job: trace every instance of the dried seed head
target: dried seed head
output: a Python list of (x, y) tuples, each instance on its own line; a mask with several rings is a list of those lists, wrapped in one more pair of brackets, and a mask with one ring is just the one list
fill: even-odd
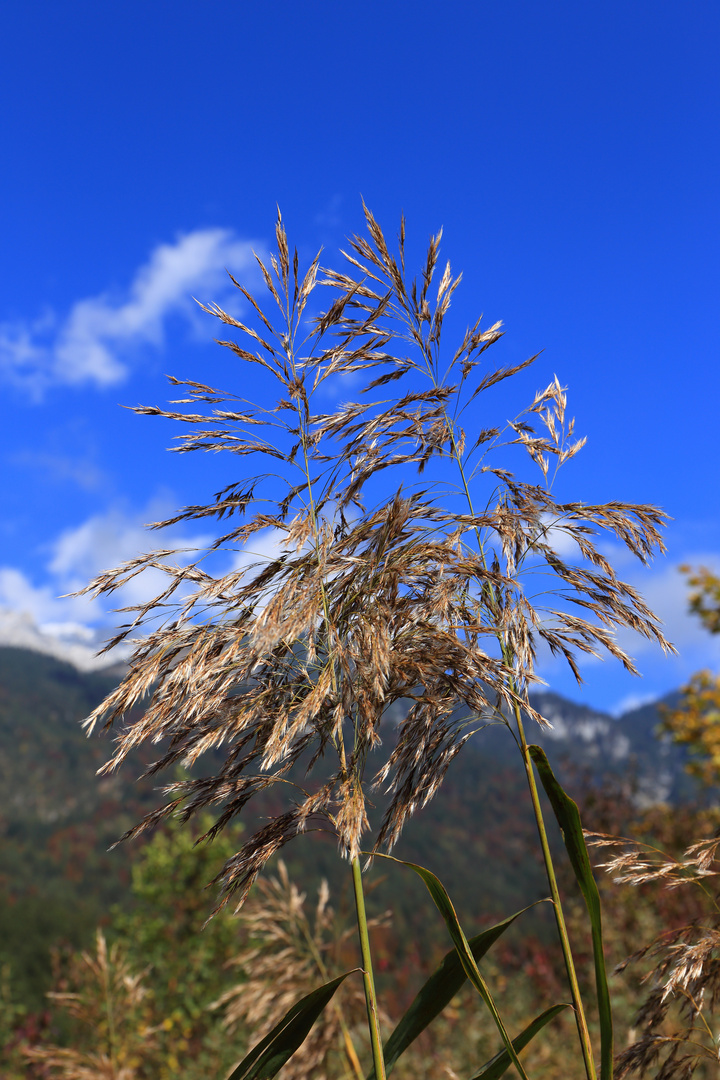
[[(306, 897), (290, 879), (284, 861), (278, 860), (276, 876), (262, 878), (240, 914), (241, 934), (246, 943), (232, 961), (242, 979), (210, 1007), (223, 1010), (223, 1023), (232, 1032), (240, 1025), (253, 1031), (257, 1041), (261, 1040), (298, 1000), (316, 988), (319, 980), (325, 982), (348, 968), (342, 955), (348, 939), (348, 931), (341, 926), (330, 904), (327, 882), (321, 882), (313, 917), (306, 912)], [(302, 1053), (294, 1055), (283, 1068), (283, 1074), (293, 1080), (327, 1080), (330, 1071), (328, 1058), (332, 1050), (347, 1049), (349, 1031), (364, 1013), (365, 1005), (361, 980), (349, 978), (343, 985), (329, 1008), (325, 1009), (303, 1044)], [(370, 920), (373, 926), (385, 924), (384, 920)]]
[(697, 888), (707, 909), (703, 917), (674, 928), (668, 928), (622, 963), (617, 970), (623, 970), (628, 964), (642, 960), (653, 962), (642, 981), (651, 987), (633, 1023), (641, 1029), (641, 1036), (616, 1058), (616, 1076), (623, 1077), (633, 1074), (645, 1075), (650, 1068), (660, 1067), (656, 1075), (673, 1079), (691, 1075), (704, 1059), (717, 1064), (717, 1048), (710, 1032), (708, 1012), (712, 1012), (720, 1002), (720, 919), (714, 897), (703, 881), (720, 873), (716, 857), (720, 839), (714, 838), (693, 843), (680, 858), (670, 857), (655, 847), (625, 838), (596, 833), (586, 833), (589, 844), (615, 853), (603, 867), (618, 881), (638, 886), (654, 881), (666, 889)]
[[(580, 448), (566, 419), (566, 394), (556, 377), (512, 423), (473, 431), (462, 414), (485, 390), (523, 370), (535, 357), (509, 368), (487, 366), (486, 350), (501, 336), (500, 322), (484, 330), (479, 319), (464, 335), (443, 376), (442, 323), (458, 283), (447, 266), (433, 290), (441, 234), (431, 240), (420, 283), (406, 280), (403, 224), (399, 257), (392, 255), (377, 221), (365, 207), (368, 236), (351, 239), (347, 273), (320, 271), (317, 258), (302, 277), (278, 214), (276, 256), (260, 270), (280, 323), (238, 283), (253, 315), (246, 325), (212, 304), (204, 308), (241, 337), (224, 343), (236, 359), (277, 380), (277, 400), (256, 405), (197, 382), (171, 380), (186, 396), (172, 404), (188, 411), (140, 407), (138, 412), (172, 418), (188, 429), (179, 436), (179, 452), (226, 450), (255, 471), (154, 527), (216, 518), (219, 536), (195, 559), (164, 548), (98, 576), (85, 591), (109, 596), (149, 569), (167, 582), (152, 600), (125, 608), (130, 617), (111, 645), (138, 633), (126, 678), (88, 719), (88, 727), (118, 725), (117, 748), (106, 769), (113, 769), (143, 741), (159, 746), (152, 774), (180, 763), (191, 769), (209, 751), (225, 755), (209, 773), (168, 784), (167, 802), (128, 834), (134, 834), (175, 812), (187, 817), (207, 806), (216, 810), (215, 833), (262, 791), (288, 795), (283, 809), (253, 835), (219, 875), (227, 893), (243, 897), (270, 857), (311, 824), (333, 829), (344, 852), (354, 858), (370, 828), (367, 783), (383, 786), (390, 798), (373, 843), (391, 847), (411, 814), (433, 796), (463, 742), (492, 715), (504, 721), (520, 710), (542, 722), (528, 702), (538, 643), (544, 642), (580, 676), (577, 655), (608, 652), (634, 671), (612, 632), (627, 626), (669, 648), (653, 614), (595, 546), (595, 535), (611, 534), (644, 562), (661, 546), (662, 513), (650, 507), (555, 502), (550, 487), (553, 471)], [(350, 374), (361, 383), (356, 400), (319, 413), (314, 402), (333, 376)], [(540, 473), (516, 475), (493, 458), (503, 438)], [(558, 599), (549, 610), (536, 607), (524, 589), (527, 574), (540, 575)], [(308, 331), (303, 311), (318, 287), (333, 289), (334, 300)], [(548, 521), (576, 543), (577, 559), (562, 558), (553, 548)], [(248, 556), (257, 535), (273, 537), (273, 550), (264, 557)], [(404, 718), (390, 737), (383, 719), (398, 709)], [(228, 549), (236, 554), (230, 569), (220, 563)], [(390, 747), (374, 764), (383, 736)]]

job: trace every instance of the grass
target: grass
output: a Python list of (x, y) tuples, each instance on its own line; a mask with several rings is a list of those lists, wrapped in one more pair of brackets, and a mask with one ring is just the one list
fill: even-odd
[[(641, 504), (556, 502), (554, 476), (583, 447), (567, 414), (566, 392), (556, 377), (509, 422), (480, 426), (475, 419), (489, 414), (492, 388), (533, 362), (506, 367), (489, 364), (488, 352), (503, 332), (478, 320), (447, 348), (442, 329), (460, 279), (439, 264), (440, 235), (433, 237), (418, 278), (406, 275), (404, 220), (395, 255), (367, 207), (367, 235), (352, 237), (343, 270), (321, 270), (319, 255), (302, 274), (278, 216), (277, 249), (268, 266), (257, 260), (268, 293), (265, 307), (234, 279), (248, 314), (244, 323), (211, 303), (204, 308), (234, 336), (219, 343), (229, 351), (238, 385), (252, 364), (265, 395), (258, 404), (195, 381), (170, 379), (181, 395), (167, 408), (138, 406), (137, 412), (171, 419), (184, 427), (177, 452), (228, 452), (241, 461), (242, 475), (203, 504), (186, 507), (154, 529), (185, 521), (217, 522), (217, 538), (194, 555), (161, 549), (99, 575), (85, 591), (110, 596), (146, 570), (160, 571), (166, 582), (154, 598), (123, 610), (130, 617), (108, 646), (134, 639), (128, 674), (89, 717), (88, 728), (116, 726), (116, 749), (104, 772), (111, 772), (141, 743), (159, 747), (152, 776), (180, 764), (191, 770), (210, 751), (222, 751), (221, 764), (208, 773), (166, 783), (164, 803), (126, 833), (134, 836), (173, 814), (183, 820), (208, 809), (214, 816), (209, 839), (238, 817), (258, 793), (274, 789), (279, 809), (227, 860), (217, 876), (226, 901), (241, 905), (270, 858), (308, 830), (328, 830), (353, 870), (373, 1071), (378, 1080), (386, 1074), (363, 897), (362, 860), (392, 850), (408, 820), (434, 797), (452, 760), (472, 734), (492, 723), (504, 726), (523, 762), (578, 1034), (578, 1062), (589, 1080), (595, 1080), (597, 1067), (540, 798), (526, 724), (546, 722), (530, 703), (539, 647), (563, 657), (578, 678), (581, 655), (609, 654), (632, 672), (635, 665), (617, 644), (615, 630), (628, 627), (668, 649), (657, 620), (634, 589), (618, 577), (604, 553), (602, 538), (611, 537), (644, 563), (662, 548), (663, 512)], [(496, 1021), (500, 1050), (521, 1076), (526, 1074), (441, 883), (417, 867), (424, 878), (472, 983)], [(239, 1066), (236, 1077), (271, 1076), (317, 1003), (315, 991), (282, 1022), (262, 1053)], [(580, 826), (546, 762), (540, 769), (583, 892), (591, 893), (591, 877)], [(599, 912), (588, 900), (603, 1021), (600, 1076), (608, 1080), (612, 1071), (611, 1021), (605, 1009)], [(390, 755), (379, 756), (386, 714), (401, 709)], [(387, 795), (379, 821), (373, 818), (373, 790)], [(318, 314), (318, 289), (332, 298)]]

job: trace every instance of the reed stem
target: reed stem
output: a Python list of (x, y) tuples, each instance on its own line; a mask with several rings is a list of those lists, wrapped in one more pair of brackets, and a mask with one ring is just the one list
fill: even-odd
[(352, 861), (352, 869), (359, 938), (362, 958), (364, 986), (375, 1076), (375, 1080), (386, 1080), (386, 1076), (382, 1042), (379, 1027), (377, 1003), (366, 913), (362, 881), (362, 872), (358, 855)]
[[(551, 852), (549, 845), (533, 764), (529, 752), (519, 705), (515, 704), (514, 712), (518, 733), (520, 748), (527, 779), (555, 915), (560, 942), (568, 978), (587, 1080), (597, 1080), (590, 1036), (583, 1002), (580, 991)], [(454, 426), (446, 414), (451, 439), (452, 453), (460, 473), (466, 498), (471, 514), (475, 513), (462, 459), (456, 440)], [(497, 636), (505, 661), (510, 665), (512, 658), (508, 652), (502, 633), (498, 632)], [(486, 566), (484, 550), (481, 538), (476, 527), (479, 552), (482, 562)], [(497, 605), (492, 584), (490, 590), (493, 609)]]
[(519, 706), (515, 705), (515, 717), (520, 741), (520, 745), (546, 870), (560, 942), (571, 992), (579, 1039), (581, 1045), (587, 1080), (596, 1080), (596, 1071), (593, 1058), (591, 1041), (584, 1008), (580, 991), (572, 951), (567, 930), (552, 857), (550, 849), (532, 761), (530, 756)]

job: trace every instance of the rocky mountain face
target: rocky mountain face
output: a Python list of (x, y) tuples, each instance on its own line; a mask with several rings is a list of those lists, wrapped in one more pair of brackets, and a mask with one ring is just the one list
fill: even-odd
[[(4, 794), (0, 819), (7, 825), (22, 820), (48, 824), (96, 815), (99, 807), (116, 801), (124, 807), (123, 822), (131, 805), (145, 805), (152, 796), (150, 789), (137, 789), (129, 767), (123, 775), (98, 781), (94, 774), (111, 751), (107, 737), (87, 739), (79, 722), (115, 684), (122, 671), (118, 666), (98, 670), (82, 669), (61, 658), (31, 648), (0, 646), (0, 786)], [(623, 776), (632, 787), (633, 797), (639, 806), (693, 799), (698, 790), (685, 770), (685, 750), (655, 736), (659, 715), (657, 704), (647, 705), (615, 718), (546, 691), (533, 695), (533, 703), (552, 727), (540, 728), (531, 721), (527, 737), (543, 746), (558, 767), (599, 780), (605, 775)], [(476, 734), (452, 766), (452, 775), (465, 768), (464, 759), (475, 773), (481, 759), (511, 768), (517, 753), (507, 730), (496, 726)], [(664, 702), (672, 705), (673, 695)]]
[(696, 798), (699, 792), (697, 785), (685, 770), (687, 755), (685, 749), (675, 745), (667, 736), (659, 738), (656, 732), (660, 721), (660, 707), (674, 705), (679, 697), (677, 693), (668, 696), (661, 701), (631, 710), (616, 718), (569, 701), (553, 693), (546, 692), (532, 695), (533, 706), (553, 725), (547, 729), (535, 729), (533, 739), (543, 746), (551, 759), (567, 759), (577, 768), (584, 768), (596, 781), (605, 774), (622, 775), (632, 787), (633, 800), (640, 808), (663, 802), (676, 803)]
[[(2, 746), (19, 715), (36, 733), (40, 746), (59, 737), (61, 743), (78, 741), (78, 732), (71, 733), (68, 725), (79, 719), (81, 697), (90, 709), (122, 674), (125, 652), (117, 648), (111, 656), (96, 656), (106, 634), (75, 623), (40, 626), (28, 615), (0, 608), (0, 784), (14, 786), (5, 771)], [(658, 705), (671, 704), (678, 696), (671, 694), (665, 702), (646, 705), (616, 718), (545, 691), (533, 695), (533, 703), (552, 726), (541, 730), (532, 725), (528, 736), (542, 745), (553, 758), (564, 759), (598, 779), (605, 773), (624, 774), (634, 786), (634, 798), (638, 805), (684, 800), (696, 796), (696, 788), (685, 771), (686, 753), (668, 740), (659, 740), (655, 734), (659, 719)], [(472, 741), (485, 755), (502, 760), (514, 750), (496, 731), (487, 731)], [(68, 701), (68, 687), (76, 688), (77, 708), (71, 708), (61, 736), (57, 723), (57, 704)], [(13, 698), (14, 719), (7, 711), (8, 692)], [(57, 755), (57, 747), (50, 753), (54, 761)], [(86, 756), (98, 757), (100, 750)], [(50, 723), (43, 724), (43, 714)]]

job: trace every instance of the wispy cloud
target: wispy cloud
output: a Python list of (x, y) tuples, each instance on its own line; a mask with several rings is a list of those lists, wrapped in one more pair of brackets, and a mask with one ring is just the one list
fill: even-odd
[[(677, 561), (664, 560), (647, 571), (630, 576), (631, 583), (637, 587), (650, 607), (662, 621), (664, 634), (675, 645), (679, 652), (692, 666), (693, 670), (705, 666), (720, 666), (720, 640), (710, 635), (696, 616), (690, 613), (688, 599), (689, 589), (685, 575), (679, 571), (679, 565), (708, 566), (716, 572), (720, 571), (720, 557), (716, 552), (690, 552)], [(637, 655), (654, 652), (658, 649), (654, 644), (626, 630), (621, 639), (622, 646)]]
[(41, 474), (44, 481), (56, 484), (70, 484), (89, 492), (98, 492), (106, 489), (111, 482), (109, 474), (97, 464), (90, 453), (82, 453), (75, 455), (71, 452), (46, 450), (24, 449), (7, 456), (6, 460), (11, 465), (32, 471), (35, 481)]
[(625, 695), (609, 710), (611, 714), (617, 718), (622, 717), (646, 705), (653, 704), (659, 699), (660, 695), (656, 693), (640, 694), (642, 693), (630, 693)]
[(88, 603), (76, 600), (61, 600), (59, 596), (60, 588), (55, 584), (35, 585), (25, 573), (15, 567), (3, 566), (0, 570), (0, 608), (31, 616), (39, 627), (45, 623), (70, 622), (87, 619), (90, 614)]
[[(166, 517), (172, 508), (173, 500), (167, 495), (156, 499), (143, 509), (130, 511), (117, 507), (89, 517), (77, 525), (63, 531), (47, 545), (41, 585), (15, 566), (0, 566), (0, 645), (13, 645), (53, 652), (81, 666), (97, 666), (92, 658), (98, 645), (126, 615), (119, 616), (111, 609), (91, 597), (69, 595), (81, 589), (97, 574), (159, 547), (177, 550), (169, 561), (183, 566), (196, 558), (212, 543), (213, 536), (177, 524), (158, 533), (149, 531), (145, 523)], [(268, 529), (254, 536), (246, 549), (219, 552), (204, 564), (206, 569), (221, 571), (244, 569), (253, 574), (256, 566), (276, 557), (281, 550), (281, 535), (278, 530)], [(115, 608), (146, 603), (164, 589), (168, 580), (161, 569), (149, 568), (130, 580), (113, 598)], [(71, 644), (74, 651), (71, 656), (66, 650)], [(63, 646), (58, 654), (53, 643)], [(176, 596), (185, 594), (182, 587)]]
[[(175, 562), (187, 563), (212, 540), (209, 535), (182, 530), (179, 526), (169, 528), (158, 535), (147, 530), (144, 524), (163, 515), (167, 508), (163, 499), (152, 504), (141, 511), (128, 512), (115, 508), (88, 518), (77, 526), (64, 530), (48, 546), (43, 585), (36, 585), (22, 570), (9, 566), (0, 567), (0, 608), (30, 615), (40, 628), (70, 623), (81, 625), (112, 624), (117, 618), (90, 598), (64, 595), (80, 590), (96, 574), (154, 549), (160, 544), (167, 548), (180, 549)], [(117, 606), (144, 603), (160, 590), (165, 580), (162, 571), (151, 569), (133, 578), (117, 597)]]
[[(621, 568), (622, 577), (637, 589), (650, 608), (661, 619), (663, 634), (676, 646), (678, 656), (665, 656), (657, 643), (625, 628), (616, 633), (616, 641), (636, 662), (639, 670), (653, 686), (659, 686), (658, 693), (664, 693), (686, 681), (692, 673), (702, 668), (720, 671), (720, 636), (710, 635), (696, 616), (690, 613), (688, 598), (689, 590), (686, 578), (679, 570), (679, 565), (705, 566), (720, 572), (720, 554), (711, 551), (689, 550), (680, 558), (660, 560), (648, 568), (641, 569), (634, 565)], [(539, 673), (553, 685), (564, 665), (561, 660), (550, 655), (549, 650), (539, 649)], [(628, 691), (632, 698), (623, 699), (613, 712), (625, 711), (658, 696), (653, 690), (645, 691)], [(580, 666), (588, 680), (592, 670), (599, 666), (601, 660), (591, 657), (583, 657)]]
[[(153, 504), (141, 513), (126, 514), (117, 509), (94, 515), (76, 527), (63, 531), (53, 543), (47, 569), (64, 593), (74, 592), (83, 588), (91, 578), (102, 571), (152, 551), (159, 546), (178, 551), (171, 561), (182, 565), (188, 563), (213, 540), (211, 534), (186, 532), (179, 525), (165, 529), (160, 534), (149, 532), (144, 523), (162, 517), (167, 508), (164, 504)], [(144, 603), (163, 589), (166, 581), (163, 571), (149, 568), (130, 580), (117, 595), (117, 605), (131, 605)]]
[(260, 250), (261, 246), (238, 238), (230, 229), (208, 228), (181, 235), (174, 243), (161, 243), (151, 253), (147, 262), (139, 268), (124, 293), (120, 296), (103, 293), (77, 301), (63, 319), (50, 312), (33, 322), (0, 324), (0, 372), (7, 380), (24, 387), (36, 398), (52, 385), (93, 385), (101, 387), (120, 382), (127, 376), (138, 345), (162, 345), (167, 318), (177, 314), (191, 322), (194, 317), (193, 294), (204, 293), (204, 298), (217, 300), (227, 289), (226, 268), (235, 275), (246, 276), (255, 266), (252, 249)]

